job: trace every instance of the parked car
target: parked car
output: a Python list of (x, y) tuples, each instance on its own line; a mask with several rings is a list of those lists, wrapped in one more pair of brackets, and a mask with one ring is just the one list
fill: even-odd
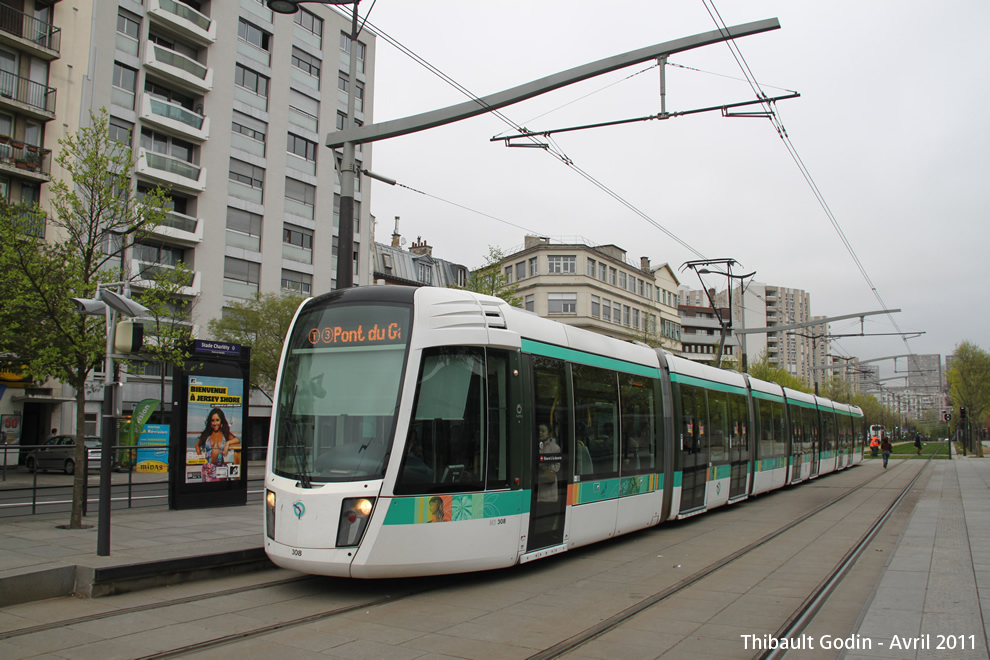
[[(49, 439), (40, 446), (32, 450), (26, 457), (25, 464), (29, 471), (54, 469), (63, 471), (67, 474), (74, 474), (75, 468), (75, 436), (59, 435)], [(102, 442), (100, 436), (84, 436), (89, 470), (99, 469), (102, 453)]]

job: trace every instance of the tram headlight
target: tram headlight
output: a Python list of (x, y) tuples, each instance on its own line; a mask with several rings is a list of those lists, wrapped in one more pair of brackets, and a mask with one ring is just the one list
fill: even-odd
[(275, 539), (275, 512), (276, 496), (274, 491), (266, 490), (265, 508), (266, 514), (266, 533), (267, 537), (273, 540)]
[(336, 543), (337, 547), (357, 546), (360, 542), (374, 508), (375, 498), (348, 498), (343, 500), (338, 528)]

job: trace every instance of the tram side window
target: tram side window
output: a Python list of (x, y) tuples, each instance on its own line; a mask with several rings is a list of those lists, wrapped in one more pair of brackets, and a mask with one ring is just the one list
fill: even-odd
[(622, 442), (622, 474), (655, 471), (657, 453), (657, 432), (656, 421), (659, 416), (656, 405), (660, 400), (656, 395), (657, 381), (645, 377), (628, 374), (619, 374), (620, 386)]
[(483, 489), (485, 472), (483, 447), (485, 423), (485, 363), (483, 349), (471, 347), (443, 347), (424, 351), (416, 391), (415, 405), (406, 444), (406, 452), (395, 491), (399, 494), (471, 491)]
[[(566, 461), (569, 449), (569, 417), (566, 384), (566, 374), (564, 362), (555, 359), (533, 356), (532, 367), (534, 383), (534, 419), (536, 426), (533, 437), (538, 440), (538, 427), (545, 425), (550, 438), (554, 440), (559, 448), (562, 461)], [(556, 489), (557, 497), (563, 497), (566, 493), (566, 481), (556, 475), (564, 475), (559, 471), (544, 470), (534, 475), (534, 482), (543, 484), (542, 491), (548, 499), (555, 491), (546, 485), (552, 483)], [(543, 451), (548, 454), (553, 452)]]
[(773, 418), (774, 454), (782, 457), (787, 455), (787, 444), (788, 440), (787, 433), (787, 427), (784, 404), (783, 403), (774, 401), (769, 403)]
[(791, 438), (792, 442), (791, 446), (792, 454), (797, 455), (804, 451), (803, 441), (804, 435), (804, 431), (802, 421), (801, 408), (791, 403), (788, 407), (788, 411), (790, 423)]
[(822, 451), (833, 451), (836, 446), (836, 439), (835, 416), (833, 412), (829, 411), (821, 411), (822, 423)]
[(710, 458), (713, 463), (722, 462), (728, 460), (727, 445), (728, 419), (728, 408), (727, 393), (710, 390), (707, 392), (708, 398), (710, 429), (708, 430)]
[(574, 403), (579, 439), (585, 443), (589, 452), (593, 469), (591, 474), (595, 479), (618, 475), (619, 462), (619, 414), (617, 376), (615, 372), (584, 365), (573, 365), (572, 370), (574, 385)]
[(687, 385), (678, 385), (680, 401), (680, 425), (678, 431), (680, 438), (680, 449), (687, 454), (700, 454), (703, 448), (701, 443), (704, 436), (704, 428), (706, 413), (704, 408), (703, 393), (700, 389)]
[(774, 455), (774, 426), (771, 402), (754, 397), (754, 406), (758, 424), (759, 458), (765, 458)]
[(487, 440), (488, 444), (487, 457), (487, 489), (506, 488), (508, 484), (509, 450), (509, 407), (510, 373), (507, 353), (489, 350), (487, 354), (487, 381), (488, 429)]
[(745, 396), (737, 394), (728, 394), (729, 414), (729, 447), (735, 452), (731, 460), (739, 460), (738, 452), (745, 452), (748, 448), (748, 413)]

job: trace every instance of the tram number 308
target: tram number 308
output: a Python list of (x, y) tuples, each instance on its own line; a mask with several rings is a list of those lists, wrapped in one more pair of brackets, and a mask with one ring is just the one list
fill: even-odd
[(506, 518), (498, 518), (496, 519), (492, 519), (488, 522), (490, 526), (502, 525), (506, 524), (507, 520)]
[(293, 548), (292, 550), (291, 548), (291, 555), (293, 556), (297, 556), (301, 557), (303, 555), (303, 551), (301, 549), (297, 549)]

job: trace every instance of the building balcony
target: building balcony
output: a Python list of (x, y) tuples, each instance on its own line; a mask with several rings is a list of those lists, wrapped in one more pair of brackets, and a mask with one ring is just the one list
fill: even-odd
[(141, 147), (137, 163), (137, 174), (160, 183), (191, 192), (197, 193), (205, 191), (206, 185), (206, 169), (194, 164), (162, 154), (148, 151)]
[(203, 242), (203, 220), (173, 211), (169, 211), (161, 224), (155, 228), (154, 233), (165, 238), (171, 243), (191, 247)]
[(164, 101), (145, 93), (141, 98), (140, 110), (139, 115), (143, 122), (161, 128), (174, 135), (199, 142), (207, 140), (209, 136), (209, 118), (176, 104)]
[(37, 182), (47, 182), (51, 180), (50, 174), (51, 162), (51, 150), (27, 144), (13, 140), (8, 136), (0, 136), (0, 171), (11, 173), (23, 178), (29, 179)]
[(212, 87), (213, 70), (198, 62), (180, 53), (168, 49), (157, 44), (149, 43), (145, 51), (143, 64), (148, 69), (153, 71), (171, 83), (185, 89), (203, 93), (211, 91)]
[(185, 4), (174, 0), (149, 0), (148, 15), (153, 23), (160, 24), (179, 35), (200, 45), (205, 46), (213, 44), (216, 40), (217, 24), (208, 17)]
[[(132, 287), (140, 289), (147, 289), (155, 287), (155, 280), (160, 277), (165, 271), (174, 270), (172, 266), (154, 263), (149, 263), (133, 259), (130, 264), (130, 278)], [(182, 296), (193, 297), (199, 296), (202, 292), (201, 283), (201, 273), (193, 270), (187, 285), (180, 288), (177, 293)]]
[(12, 46), (16, 49), (26, 51), (39, 58), (50, 61), (60, 58), (60, 42), (61, 30), (53, 25), (44, 22), (30, 15), (6, 5), (2, 4), (0, 8), (0, 43)]
[(0, 108), (5, 108), (41, 121), (51, 121), (55, 116), (56, 89), (20, 76), (4, 71), (0, 71)]

